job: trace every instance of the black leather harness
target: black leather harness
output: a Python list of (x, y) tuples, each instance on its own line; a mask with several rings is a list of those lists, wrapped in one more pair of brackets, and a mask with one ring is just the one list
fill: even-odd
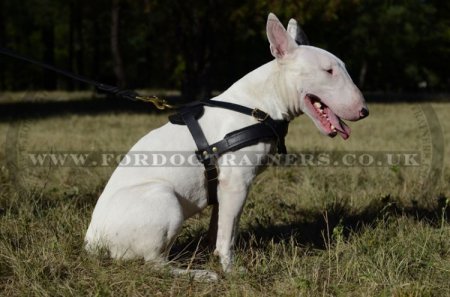
[[(208, 201), (208, 204), (217, 204), (217, 188), (219, 171), (217, 165), (218, 158), (224, 153), (236, 150), (265, 141), (271, 141), (275, 140), (277, 144), (278, 153), (282, 154), (286, 154), (286, 149), (284, 139), (287, 133), (289, 122), (284, 120), (274, 120), (266, 113), (258, 109), (253, 109), (237, 104), (227, 102), (211, 100), (204, 100), (191, 103), (182, 107), (176, 114), (169, 116), (170, 122), (174, 124), (186, 125), (190, 132), (196, 144), (198, 150), (195, 152), (197, 159), (205, 166), (205, 176)], [(229, 133), (225, 135), (224, 139), (210, 145), (207, 140), (197, 120), (204, 114), (204, 106), (222, 108), (242, 113), (253, 117), (258, 120), (258, 123), (243, 128)]]

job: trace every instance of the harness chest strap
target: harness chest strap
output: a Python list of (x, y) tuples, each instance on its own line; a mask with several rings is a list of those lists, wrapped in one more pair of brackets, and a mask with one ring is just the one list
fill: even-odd
[[(217, 189), (219, 172), (217, 166), (217, 160), (224, 153), (237, 150), (264, 141), (277, 140), (278, 153), (285, 154), (286, 150), (284, 139), (287, 133), (289, 122), (273, 120), (268, 114), (257, 109), (253, 109), (232, 103), (208, 100), (192, 103), (185, 107), (176, 114), (169, 117), (170, 121), (175, 124), (185, 124), (188, 128), (196, 144), (198, 150), (195, 152), (198, 159), (205, 167), (205, 175), (208, 200), (208, 204), (217, 204)], [(260, 122), (229, 133), (221, 140), (211, 145), (207, 141), (205, 136), (197, 120), (202, 114), (204, 105), (208, 106), (228, 109), (255, 117)]]

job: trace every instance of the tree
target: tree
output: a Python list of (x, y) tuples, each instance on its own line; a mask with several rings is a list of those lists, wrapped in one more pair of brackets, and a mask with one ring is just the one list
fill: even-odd
[[(5, 19), (3, 2), (1, 0), (0, 3), (0, 44), (1, 46), (5, 46), (6, 42), (5, 37)], [(5, 81), (4, 68), (2, 64), (3, 61), (0, 58), (0, 89), (4, 89), (5, 87)]]
[[(53, 15), (49, 7), (47, 15), (43, 18), (41, 30), (41, 36), (43, 47), (44, 48), (42, 57), (44, 62), (51, 64), (55, 64), (55, 35), (54, 28), (55, 24)], [(52, 90), (56, 89), (57, 85), (57, 77), (55, 73), (51, 71), (44, 70), (43, 81), (43, 85), (45, 89)]]
[[(68, 35), (67, 58), (68, 71), (84, 74), (84, 56), (83, 27), (82, 22), (83, 24), (83, 2), (79, 0), (70, 0), (68, 4)], [(73, 90), (75, 85), (79, 85), (78, 83), (72, 80), (68, 80), (68, 89)]]
[[(403, 1), (377, 0), (307, 0), (297, 1), (251, 0), (247, 1), (229, 0), (197, 0), (189, 1), (167, 0), (100, 0), (96, 1), (74, 0), (65, 1), (51, 0), (31, 0), (24, 5), (16, 0), (0, 0), (0, 42), (19, 52), (104, 82), (134, 88), (158, 88), (181, 89), (184, 99), (189, 100), (209, 97), (212, 90), (222, 90), (246, 73), (271, 59), (266, 38), (265, 23), (269, 11), (276, 13), (285, 24), (292, 16), (299, 21), (313, 45), (325, 48), (342, 58), (355, 81), (366, 90), (416, 90), (424, 81), (430, 90), (450, 91), (450, 80), (447, 67), (450, 62), (450, 2), (441, 0), (417, 0)], [(59, 80), (50, 72), (43, 77), (41, 69), (24, 65), (17, 67), (17, 63), (1, 57), (0, 87), (4, 89), (54, 88)], [(78, 84), (68, 83), (57, 87), (80, 88)]]
[(111, 49), (113, 60), (114, 67), (114, 71), (116, 78), (118, 86), (123, 87), (126, 85), (126, 81), (122, 57), (120, 49), (119, 40), (120, 13), (120, 0), (112, 0), (111, 17)]

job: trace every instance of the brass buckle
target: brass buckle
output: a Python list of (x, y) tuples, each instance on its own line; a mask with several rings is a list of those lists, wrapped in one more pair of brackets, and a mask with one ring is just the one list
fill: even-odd
[(269, 116), (269, 114), (262, 111), (257, 108), (256, 108), (254, 109), (253, 109), (251, 114), (254, 118), (260, 122), (262, 122), (266, 120)]

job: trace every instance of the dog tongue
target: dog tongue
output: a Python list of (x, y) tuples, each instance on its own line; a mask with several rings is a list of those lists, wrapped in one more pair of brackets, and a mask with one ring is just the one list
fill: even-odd
[(339, 118), (328, 108), (326, 108), (326, 113), (331, 124), (335, 127), (337, 131), (344, 140), (348, 139), (351, 131), (349, 127)]
[(344, 140), (348, 139), (350, 135), (350, 131), (351, 133), (350, 127), (346, 125), (343, 121), (339, 119), (340, 127), (341, 128), (337, 128), (338, 133), (339, 133)]

